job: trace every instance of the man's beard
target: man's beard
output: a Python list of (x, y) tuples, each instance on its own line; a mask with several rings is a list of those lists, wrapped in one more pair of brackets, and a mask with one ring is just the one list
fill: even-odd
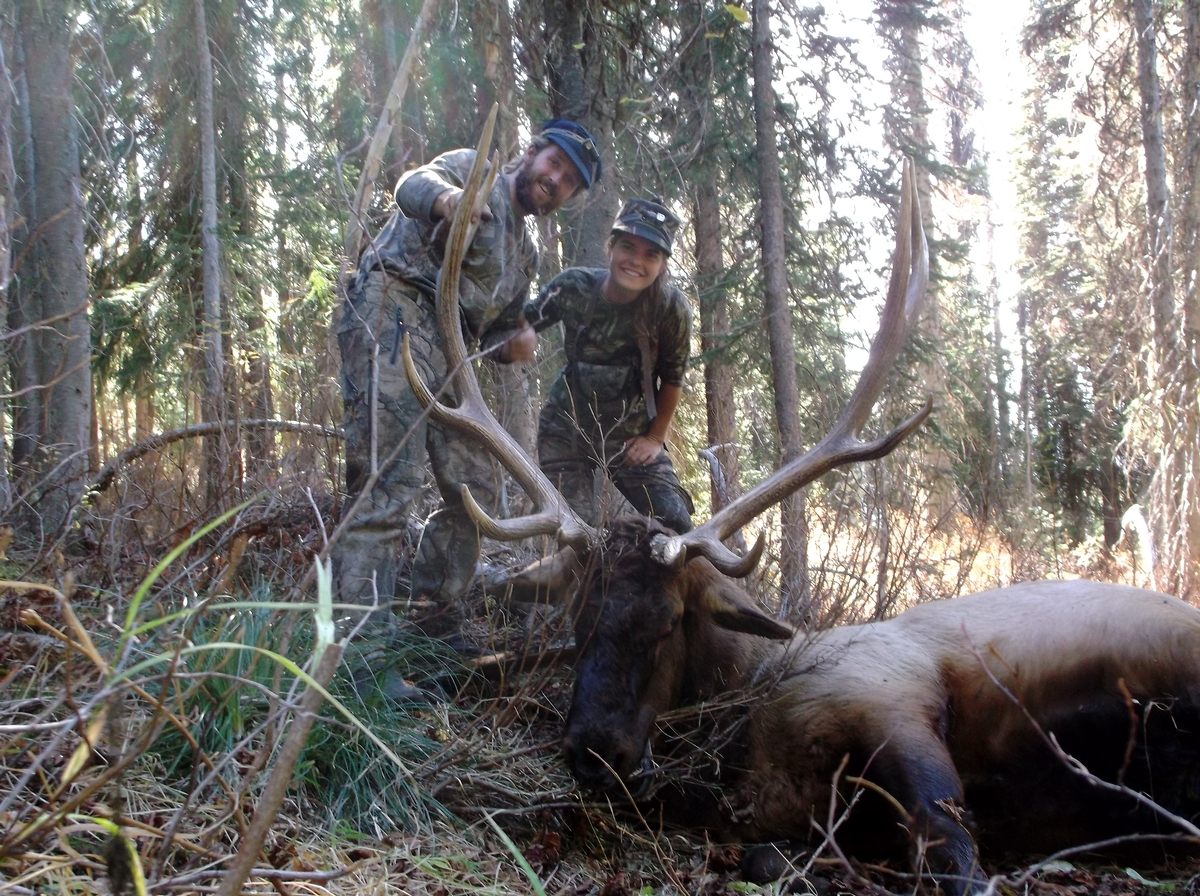
[(515, 175), (514, 184), (514, 189), (517, 200), (520, 205), (526, 212), (539, 216), (543, 216), (555, 210), (557, 206), (529, 175), (527, 164), (522, 164)]

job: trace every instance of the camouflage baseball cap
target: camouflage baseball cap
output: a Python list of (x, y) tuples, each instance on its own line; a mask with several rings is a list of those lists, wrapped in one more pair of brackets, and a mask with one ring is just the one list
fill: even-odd
[(627, 233), (647, 239), (670, 255), (672, 250), (674, 235), (680, 223), (679, 219), (656, 198), (647, 199), (631, 199), (626, 202), (618, 214), (612, 226), (612, 231)]
[(582, 126), (572, 121), (564, 119), (554, 119), (546, 122), (542, 127), (541, 134), (550, 140), (566, 153), (580, 172), (585, 188), (589, 188), (602, 177), (603, 165), (595, 138)]

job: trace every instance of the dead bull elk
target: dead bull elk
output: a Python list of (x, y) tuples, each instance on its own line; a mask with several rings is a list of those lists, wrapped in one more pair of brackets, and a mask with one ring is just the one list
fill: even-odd
[[(762, 546), (739, 558), (720, 541), (788, 494), (839, 465), (885, 456), (926, 417), (930, 406), (872, 443), (857, 439), (915, 317), (927, 283), (927, 250), (908, 164), (893, 269), (879, 334), (849, 405), (829, 437), (684, 537), (642, 518), (618, 521), (603, 538), (576, 518), (546, 478), (489, 414), (470, 369), (458, 322), (455, 286), (469, 228), (463, 215), (454, 224), (439, 291), (443, 335), (459, 401), (457, 409), (436, 402), (410, 365), (410, 379), (436, 418), (478, 439), (505, 464), (538, 505), (535, 516), (493, 521), (463, 492), (486, 535), (504, 539), (551, 533), (566, 547), (516, 578), (514, 586), (563, 592), (589, 558), (599, 558), (598, 570), (584, 582), (574, 619), (579, 656), (564, 745), (571, 771), (582, 785), (619, 794), (653, 789), (680, 821), (744, 843), (804, 838), (859, 793), (859, 801), (838, 831), (839, 846), (855, 850), (908, 849), (957, 892), (980, 880), (975, 835), (987, 849), (1043, 852), (1136, 831), (1195, 831), (1188, 822), (1200, 809), (1200, 612), (1173, 597), (1126, 587), (1083, 582), (1033, 583), (915, 607), (890, 620), (803, 635), (761, 613), (732, 579), (753, 570)], [(678, 706), (724, 698), (742, 689), (755, 695), (742, 703), (702, 772), (662, 783), (647, 760), (658, 716)], [(1099, 778), (1121, 786), (1103, 789), (1069, 770), (1054, 743)], [(1151, 795), (1160, 807), (1152, 811), (1137, 794)], [(482, 178), (482, 151), (469, 189)]]

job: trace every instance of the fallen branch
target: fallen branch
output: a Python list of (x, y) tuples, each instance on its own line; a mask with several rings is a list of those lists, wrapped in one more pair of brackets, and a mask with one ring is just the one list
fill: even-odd
[(268, 832), (281, 808), (302, 750), (325, 696), (325, 688), (332, 679), (342, 653), (341, 645), (333, 644), (327, 646), (312, 676), (313, 681), (301, 697), (299, 710), (293, 714), (292, 725), (278, 753), (274, 768), (256, 806), (251, 824), (242, 838), (238, 852), (218, 892), (220, 896), (239, 896), (246, 880), (253, 873)]
[(226, 430), (257, 429), (298, 432), (330, 438), (343, 438), (339, 428), (297, 421), (283, 420), (242, 420), (234, 422), (216, 422), (198, 423), (157, 434), (132, 445), (107, 462), (88, 484), (86, 492), (99, 492), (107, 489), (119, 471), (132, 462), (147, 454), (182, 440), (210, 436)]

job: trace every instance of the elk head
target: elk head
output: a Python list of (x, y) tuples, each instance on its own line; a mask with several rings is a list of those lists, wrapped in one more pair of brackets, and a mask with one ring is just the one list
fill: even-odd
[[(716, 647), (741, 653), (744, 665), (764, 639), (788, 639), (794, 631), (760, 612), (728, 577), (744, 577), (756, 567), (763, 548), (762, 535), (746, 556), (738, 556), (722, 542), (767, 509), (835, 467), (884, 457), (918, 427), (931, 411), (931, 402), (886, 435), (867, 442), (858, 437), (919, 312), (928, 281), (928, 252), (916, 197), (912, 162), (905, 164), (900, 214), (891, 278), (878, 332), (857, 385), (836, 426), (821, 441), (689, 533), (680, 535), (644, 518), (618, 521), (603, 535), (579, 520), (537, 465), (504, 430), (487, 408), (468, 358), (459, 323), (457, 288), (463, 251), (470, 237), (468, 214), (483, 178), (484, 162), (496, 110), (485, 126), (476, 162), (451, 229), (438, 291), (439, 325), (452, 381), (461, 401), (455, 409), (437, 401), (421, 381), (405, 345), (404, 359), (413, 388), (434, 419), (475, 439), (505, 465), (534, 501), (536, 513), (516, 520), (493, 520), (463, 488), (463, 499), (485, 535), (505, 541), (550, 534), (563, 546), (560, 552), (513, 578), (518, 590), (535, 590), (560, 599), (573, 581), (584, 583), (575, 611), (577, 654), (576, 685), (563, 743), (573, 772), (582, 784), (609, 788), (636, 777), (656, 716), (684, 696), (684, 682), (705, 674), (704, 659)], [(724, 631), (754, 636), (716, 644)], [(489, 188), (497, 167), (493, 159), (487, 178)]]

